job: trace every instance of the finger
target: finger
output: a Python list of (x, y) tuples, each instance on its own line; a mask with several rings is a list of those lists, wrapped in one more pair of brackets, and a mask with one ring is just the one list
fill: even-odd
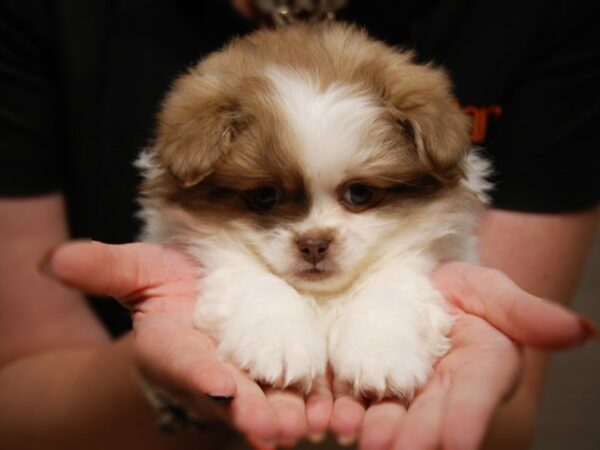
[(205, 394), (217, 398), (228, 398), (237, 396), (237, 388), (236, 383), (230, 372), (216, 357), (214, 353), (215, 342), (207, 336), (192, 328), (183, 328), (176, 323), (160, 319), (149, 319), (136, 328), (135, 350), (134, 354), (138, 368), (147, 379), (158, 386), (163, 386), (168, 392), (185, 401)]
[(249, 441), (259, 448), (275, 448), (279, 434), (279, 425), (278, 420), (261, 387), (238, 368), (227, 363), (226, 366), (230, 371), (237, 385), (237, 393), (230, 406), (231, 419), (235, 427), (243, 434), (247, 437)]
[[(93, 294), (113, 297), (120, 300), (128, 307), (133, 300), (138, 300), (136, 293), (160, 285), (166, 282), (194, 275), (198, 270), (185, 254), (164, 246), (140, 243), (117, 245), (111, 245), (90, 241), (68, 242), (56, 248), (47, 256), (45, 266), (48, 272), (63, 282), (86, 292)], [(188, 292), (171, 292), (171, 295), (184, 295)]]
[(366, 408), (363, 400), (349, 393), (347, 386), (334, 380), (333, 385), (334, 398), (335, 398), (332, 411), (330, 425), (332, 432), (336, 434), (340, 445), (349, 445), (355, 442), (360, 430), (365, 414)]
[(366, 411), (360, 433), (359, 448), (362, 449), (377, 450), (390, 448), (396, 431), (403, 417), (406, 413), (406, 409), (400, 400), (385, 400), (380, 402), (370, 405)]
[(325, 439), (326, 433), (331, 417), (333, 406), (333, 395), (330, 383), (326, 376), (324, 376), (314, 381), (312, 392), (307, 396), (306, 403), (306, 414), (308, 430), (308, 438), (314, 443), (320, 443)]
[[(228, 400), (228, 409), (231, 421), (238, 430), (262, 446), (273, 447), (278, 434), (278, 422), (261, 388), (245, 374), (233, 365), (220, 363), (214, 355), (214, 349), (208, 348), (215, 345), (207, 337), (195, 331), (193, 337), (176, 325), (172, 331), (179, 334), (172, 335), (177, 339), (170, 339), (164, 348), (159, 344), (168, 340), (158, 338), (154, 341), (142, 337), (137, 339), (139, 348), (138, 353), (141, 360), (142, 372), (151, 382), (162, 387), (183, 405), (193, 411), (198, 418), (202, 418), (203, 411), (196, 409), (199, 405), (206, 404), (200, 394), (207, 394), (219, 403)], [(156, 361), (160, 354), (160, 362)]]
[(350, 445), (356, 441), (365, 413), (365, 407), (362, 401), (350, 395), (346, 395), (335, 399), (332, 412), (330, 427), (333, 433), (337, 434), (339, 445)]
[(439, 448), (441, 440), (441, 430), (443, 414), (445, 404), (448, 390), (447, 383), (443, 383), (441, 377), (434, 377), (417, 396), (411, 404), (407, 412), (403, 417), (396, 431), (395, 438), (395, 442), (393, 448), (396, 450), (426, 450)]
[(281, 389), (268, 388), (265, 392), (268, 401), (277, 418), (279, 426), (278, 439), (278, 443), (283, 446), (288, 447), (295, 446), (298, 441), (307, 434), (307, 426), (304, 396), (296, 391), (288, 389), (283, 390)]
[(460, 262), (449, 262), (441, 265), (434, 273), (434, 281), (442, 293), (454, 304), (464, 311), (483, 318), (507, 335), (520, 343), (543, 349), (558, 349), (574, 346), (598, 335), (597, 330), (588, 320), (552, 302), (546, 301), (525, 292), (500, 271)]

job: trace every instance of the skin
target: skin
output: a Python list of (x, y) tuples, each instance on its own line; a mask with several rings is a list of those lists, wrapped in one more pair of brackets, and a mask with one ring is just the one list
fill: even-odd
[[(162, 435), (155, 427), (155, 416), (140, 392), (133, 360), (133, 335), (113, 342), (78, 292), (66, 288), (39, 271), (37, 265), (49, 248), (67, 239), (63, 201), (59, 194), (29, 199), (0, 199), (0, 328), (2, 334), (0, 348), (0, 447), (15, 449), (81, 449), (82, 442), (86, 442), (86, 448), (145, 449), (174, 449), (200, 445), (217, 446), (223, 443), (223, 434), (212, 432), (199, 437), (188, 432), (174, 437)], [(206, 401), (206, 411), (216, 411), (216, 404)]]
[[(64, 283), (87, 291), (116, 297), (133, 311), (135, 335), (116, 343), (96, 343), (102, 350), (79, 349), (91, 360), (97, 361), (95, 354), (114, 355), (114, 348), (125, 348), (131, 373), (140, 372), (153, 383), (161, 386), (176, 396), (201, 419), (210, 422), (221, 420), (234, 426), (259, 447), (271, 447), (276, 443), (291, 445), (306, 434), (318, 438), (328, 427), (346, 442), (360, 437), (360, 445), (366, 448), (388, 448), (393, 442), (400, 448), (432, 448), (442, 442), (445, 448), (476, 448), (494, 411), (519, 380), (521, 360), (517, 348), (506, 335), (521, 343), (543, 348), (560, 348), (576, 345), (590, 335), (591, 328), (574, 315), (559, 307), (526, 294), (500, 273), (459, 263), (442, 265), (434, 276), (438, 285), (458, 307), (458, 319), (453, 331), (454, 348), (438, 365), (432, 381), (417, 397), (408, 410), (400, 403), (389, 400), (366, 407), (363, 403), (340, 392), (323, 379), (306, 401), (293, 391), (263, 390), (232, 366), (221, 364), (214, 356), (214, 343), (193, 328), (190, 318), (196, 295), (194, 286), (198, 271), (194, 263), (176, 249), (146, 244), (113, 246), (92, 242), (77, 242), (61, 246), (50, 255), (46, 262), (46, 270)], [(54, 352), (40, 351), (33, 367), (23, 363), (29, 358), (23, 357), (6, 366), (0, 373), (25, 375), (33, 369), (48, 371), (44, 363)], [(235, 397), (231, 403), (223, 408), (212, 405), (204, 394)], [(54, 381), (67, 394), (74, 389), (65, 375), (64, 365)], [(21, 393), (12, 404), (31, 404), (32, 399)], [(127, 385), (132, 397), (141, 403), (135, 382)], [(18, 378), (13, 376), (9, 396), (13, 395)], [(46, 375), (29, 382), (45, 385)], [(73, 403), (85, 412), (91, 405)], [(90, 363), (87, 370), (95, 369), (101, 373), (98, 366)], [(79, 389), (91, 390), (87, 380)], [(105, 380), (96, 383), (110, 390)], [(54, 405), (43, 404), (50, 410)]]
[[(181, 395), (179, 399), (190, 409), (197, 410), (198, 392), (235, 396), (229, 408), (230, 420), (253, 441), (267, 443), (272, 440), (291, 445), (308, 432), (313, 435), (325, 431), (327, 414), (322, 414), (322, 419), (311, 417), (317, 405), (326, 410), (332, 398), (325, 390), (307, 400), (313, 409), (308, 410), (310, 429), (304, 419), (305, 410), (302, 398), (292, 391), (282, 392), (272, 389), (264, 392), (231, 365), (221, 365), (214, 356), (214, 344), (192, 327), (190, 315), (195, 299), (195, 281), (197, 274), (194, 264), (175, 249), (146, 244), (114, 246), (91, 242), (68, 244), (55, 251), (49, 262), (55, 277), (90, 292), (114, 296), (133, 311), (140, 369), (149, 380)], [(413, 404), (415, 415), (413, 421), (421, 426), (423, 437), (431, 438), (431, 429), (442, 428), (439, 402), (446, 400), (449, 428), (468, 419), (472, 430), (460, 436), (478, 442), (494, 409), (513, 387), (519, 371), (520, 359), (516, 346), (504, 335), (477, 316), (456, 310), (459, 315), (453, 336), (454, 348), (438, 366), (435, 376)], [(587, 336), (577, 316), (523, 293), (502, 274), (460, 263), (451, 263), (440, 268), (435, 277), (453, 297), (460, 298), (465, 310), (480, 314), (495, 303), (508, 311), (515, 300), (524, 312), (518, 319), (517, 326), (525, 325), (529, 317), (536, 315), (541, 319), (525, 332), (512, 330), (514, 337), (539, 346), (559, 348), (581, 342)], [(393, 432), (397, 425), (389, 416), (400, 416), (404, 409), (399, 403), (390, 401), (372, 406), (365, 413), (360, 402), (349, 396), (339, 396), (335, 401), (330, 425), (346, 442), (352, 437), (353, 427), (365, 419), (364, 432), (367, 440), (370, 433), (378, 439)], [(496, 311), (490, 318), (501, 328), (509, 330), (514, 326), (506, 313)]]

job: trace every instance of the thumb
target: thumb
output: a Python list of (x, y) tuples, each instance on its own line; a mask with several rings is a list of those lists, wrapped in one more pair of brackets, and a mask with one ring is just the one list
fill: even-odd
[(542, 349), (553, 350), (575, 346), (598, 336), (598, 332), (595, 326), (583, 316), (574, 313), (555, 303), (541, 299), (522, 290), (503, 273), (497, 270), (473, 265), (461, 262), (448, 262), (440, 265), (433, 274), (434, 282), (449, 301), (465, 312), (481, 317), (508, 336), (520, 343)]
[(111, 245), (93, 241), (74, 241), (58, 246), (49, 252), (43, 264), (44, 271), (65, 284), (91, 294), (114, 297), (126, 306), (141, 295), (146, 290), (166, 282), (175, 269), (181, 272), (191, 271), (193, 266), (184, 254), (160, 245), (141, 243)]

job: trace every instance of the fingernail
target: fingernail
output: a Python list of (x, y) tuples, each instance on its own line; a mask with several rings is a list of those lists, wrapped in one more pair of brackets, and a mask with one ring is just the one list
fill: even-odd
[(599, 334), (597, 326), (584, 316), (578, 314), (578, 319), (579, 323), (582, 333), (582, 337), (581, 342), (583, 343), (599, 339)]
[(324, 441), (326, 437), (326, 433), (324, 432), (320, 432), (322, 433), (312, 433), (308, 434), (307, 438), (310, 442), (314, 444), (318, 444)]
[(355, 443), (356, 439), (356, 437), (352, 435), (338, 435), (337, 440), (338, 444), (345, 447), (350, 446)]
[(51, 277), (51, 278), (55, 278), (55, 275), (51, 268), (50, 264), (50, 260), (51, 260), (58, 246), (53, 246), (45, 253), (43, 257), (40, 261), (37, 266), (38, 267), (38, 271), (44, 275)]
[(208, 395), (209, 398), (216, 403), (222, 405), (226, 405), (230, 403), (233, 399), (233, 396), (216, 396)]

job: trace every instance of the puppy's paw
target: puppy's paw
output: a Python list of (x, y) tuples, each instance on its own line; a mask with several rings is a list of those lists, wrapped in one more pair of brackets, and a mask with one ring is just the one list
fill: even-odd
[(378, 320), (370, 321), (369, 317), (351, 316), (342, 318), (332, 329), (329, 346), (329, 355), (336, 381), (356, 395), (380, 399), (388, 396), (392, 396), (410, 400), (418, 389), (426, 383), (436, 362), (450, 347), (450, 342), (446, 336), (451, 322), (449, 316), (442, 327), (440, 322), (435, 327), (429, 319), (419, 323), (388, 320), (390, 316), (381, 315)]
[(369, 343), (365, 340), (357, 345), (349, 345), (341, 344), (331, 349), (331, 361), (336, 381), (346, 388), (355, 395), (371, 397), (378, 399), (389, 396), (398, 397), (409, 400), (413, 397), (416, 390), (426, 382), (432, 370), (432, 358), (423, 355), (427, 350), (422, 348), (411, 351), (394, 351), (382, 352), (380, 346), (377, 341)]
[[(200, 285), (201, 294), (196, 305), (194, 321), (198, 328), (218, 340), (218, 356), (224, 361), (230, 361), (248, 372), (255, 380), (279, 387), (296, 386), (306, 391), (310, 390), (313, 379), (325, 373), (327, 361), (326, 339), (321, 325), (318, 321), (310, 299), (302, 297), (282, 280), (271, 275), (233, 276), (226, 270), (218, 270), (203, 279)], [(237, 278), (236, 283), (230, 281)]]
[(315, 321), (281, 318), (264, 318), (242, 325), (238, 321), (237, 325), (230, 324), (222, 331), (218, 354), (222, 359), (231, 361), (248, 372), (253, 379), (277, 387), (295, 386), (305, 392), (310, 391), (313, 379), (325, 373), (327, 358), (325, 337)]

